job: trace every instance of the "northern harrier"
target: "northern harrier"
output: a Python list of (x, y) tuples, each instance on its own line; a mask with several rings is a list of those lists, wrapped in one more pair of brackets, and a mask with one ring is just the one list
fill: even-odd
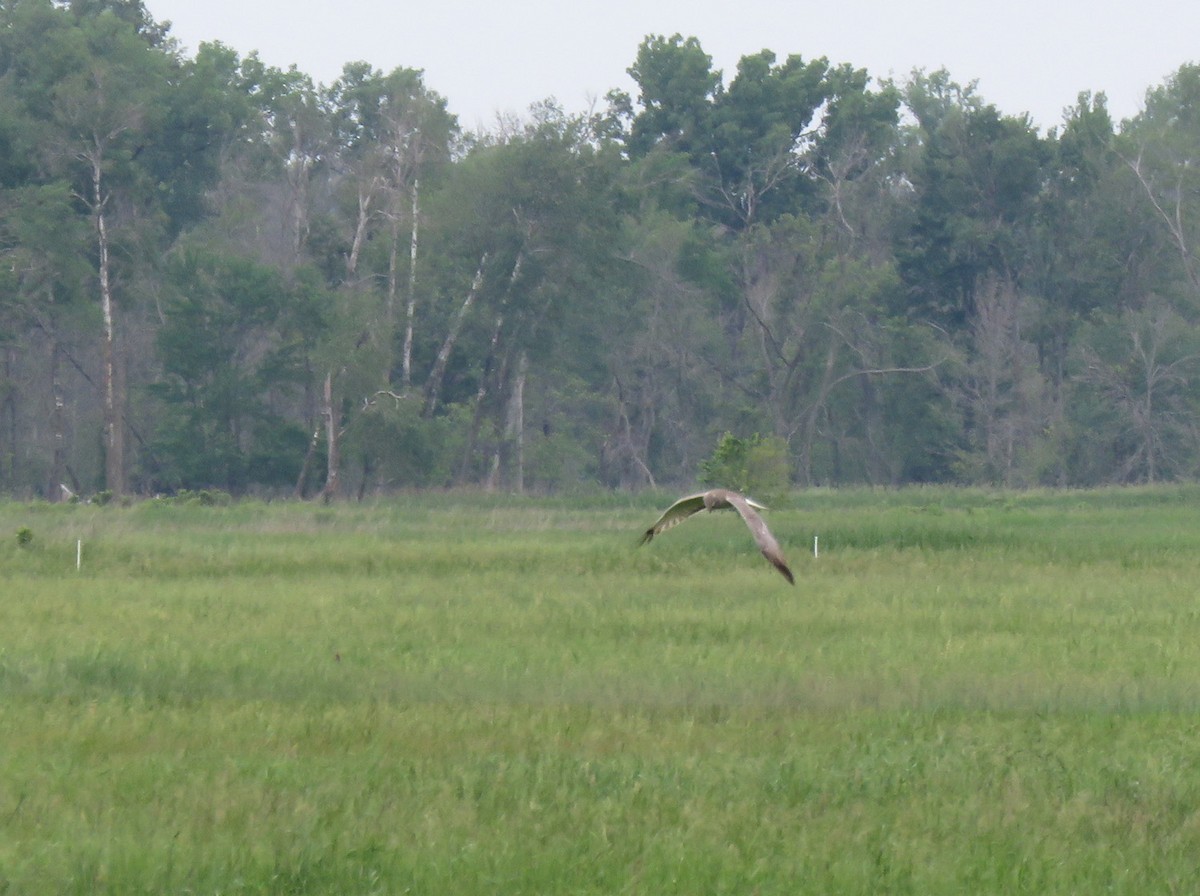
[(645, 531), (639, 543), (644, 545), (655, 536), (676, 525), (701, 510), (736, 509), (744, 520), (763, 556), (793, 585), (794, 577), (783, 556), (778, 543), (757, 511), (767, 508), (736, 492), (725, 489), (713, 489), (709, 491), (681, 498), (671, 505), (652, 526)]

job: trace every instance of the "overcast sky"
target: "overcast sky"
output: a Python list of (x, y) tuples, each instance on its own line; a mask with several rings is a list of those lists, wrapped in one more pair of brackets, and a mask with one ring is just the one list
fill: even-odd
[(1138, 113), (1148, 87), (1159, 85), (1184, 62), (1200, 62), (1200, 3), (1195, 0), (926, 0), (612, 0), (577, 2), (566, 0), (252, 0), (144, 0), (154, 19), (172, 21), (172, 32), (191, 56), (202, 41), (219, 40), (245, 55), (256, 49), (266, 63), (284, 68), (293, 64), (323, 84), (336, 80), (345, 62), (363, 60), (384, 71), (403, 66), (425, 70), (425, 85), (443, 95), (466, 129), (491, 125), (497, 113), (523, 113), (531, 103), (553, 96), (569, 111), (582, 111), (613, 87), (634, 91), (626, 72), (646, 34), (696, 36), (729, 84), (741, 56), (770, 48), (781, 59), (792, 53), (866, 68), (873, 77), (904, 79), (914, 68), (947, 69), (958, 83), (978, 82), (978, 95), (1009, 115), (1027, 112), (1042, 130), (1057, 125), (1080, 91), (1105, 92), (1116, 121)]

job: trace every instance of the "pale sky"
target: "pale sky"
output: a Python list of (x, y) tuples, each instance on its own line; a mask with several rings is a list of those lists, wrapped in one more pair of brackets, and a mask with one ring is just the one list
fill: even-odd
[(1061, 123), (1063, 108), (1074, 104), (1080, 91), (1104, 92), (1117, 122), (1139, 112), (1147, 89), (1160, 84), (1183, 63), (1200, 62), (1200, 3), (1195, 0), (872, 0), (586, 0), (523, 0), (509, 3), (480, 0), (144, 0), (153, 18), (173, 22), (172, 32), (190, 57), (202, 41), (220, 40), (244, 56), (256, 49), (266, 63), (286, 69), (291, 63), (323, 84), (337, 79), (345, 62), (364, 61), (385, 72), (397, 67), (422, 68), (426, 86), (444, 96), (464, 128), (490, 127), (499, 113), (524, 114), (530, 104), (552, 96), (570, 112), (584, 111), (613, 87), (635, 92), (626, 72), (646, 34), (696, 36), (728, 85), (742, 56), (770, 48), (781, 60), (791, 53), (866, 68), (873, 77), (903, 80), (914, 68), (945, 69), (961, 84), (978, 81), (978, 95), (1007, 114), (1028, 113), (1043, 131)]

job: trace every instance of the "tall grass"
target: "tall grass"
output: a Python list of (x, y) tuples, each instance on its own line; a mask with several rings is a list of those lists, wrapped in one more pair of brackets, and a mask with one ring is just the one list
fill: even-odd
[(792, 589), (758, 556), (736, 515), (704, 516), (638, 550), (635, 540), (667, 495), (545, 500), (420, 494), (381, 504), (83, 507), (0, 504), (0, 893), (969, 893), (1192, 892), (1200, 881), (1200, 662), (1200, 491), (1186, 487), (1078, 493), (998, 493), (936, 489), (806, 493), (769, 513), (799, 579)]

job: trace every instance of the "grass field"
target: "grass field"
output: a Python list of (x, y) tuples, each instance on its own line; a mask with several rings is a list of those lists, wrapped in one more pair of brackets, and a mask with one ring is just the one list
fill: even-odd
[(758, 555), (735, 514), (703, 516), (637, 550), (633, 545), (668, 497), (600, 496), (582, 501), (422, 494), (366, 505), (237, 504), (210, 508), (150, 501), (130, 507), (0, 505), (0, 893), (767, 894), (1196, 893), (1200, 888), (1200, 487), (1004, 494), (934, 489), (803, 493), (767, 515), (798, 576), (793, 589)]

